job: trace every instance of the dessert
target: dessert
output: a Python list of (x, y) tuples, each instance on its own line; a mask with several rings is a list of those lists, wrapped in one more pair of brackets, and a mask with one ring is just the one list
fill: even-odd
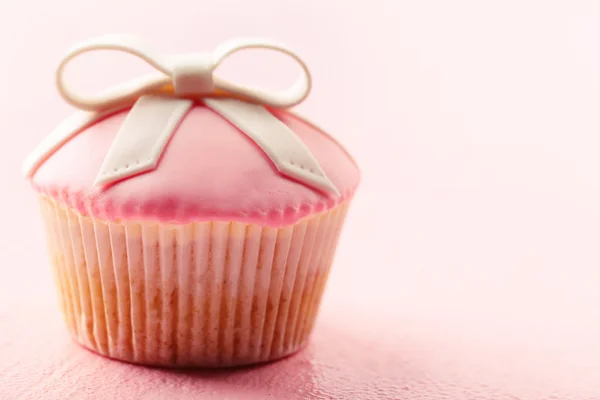
[[(75, 46), (60, 63), (57, 73), (57, 87), (64, 100), (81, 110), (60, 124), (24, 162), (24, 172), (39, 196), (60, 303), (70, 333), (82, 345), (104, 356), (148, 365), (221, 367), (271, 361), (295, 352), (305, 344), (312, 330), (347, 209), (360, 180), (359, 170), (348, 152), (323, 130), (289, 110), (308, 95), (311, 85), (310, 73), (304, 62), (287, 48), (265, 40), (243, 39), (225, 43), (210, 53), (163, 57), (132, 36), (103, 36)], [(95, 96), (83, 96), (65, 83), (66, 67), (73, 58), (97, 50), (117, 50), (141, 57), (160, 72), (113, 87)], [(272, 92), (227, 82), (213, 73), (221, 61), (233, 52), (262, 47), (291, 56), (303, 69), (299, 81), (286, 92)]]

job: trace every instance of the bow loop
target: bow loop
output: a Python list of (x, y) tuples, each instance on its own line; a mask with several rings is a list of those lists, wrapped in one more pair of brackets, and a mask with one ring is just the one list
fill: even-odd
[(255, 86), (244, 86), (235, 84), (215, 77), (218, 87), (224, 91), (253, 102), (268, 106), (280, 108), (286, 108), (294, 106), (300, 103), (309, 95), (312, 84), (312, 78), (307, 64), (296, 54), (282, 45), (273, 41), (267, 39), (253, 38), (243, 38), (221, 44), (214, 50), (213, 54), (217, 66), (223, 62), (226, 58), (239, 51), (250, 49), (260, 49), (271, 50), (290, 57), (302, 70), (301, 74), (297, 79), (292, 86), (280, 92), (273, 92), (267, 91)]
[[(59, 93), (65, 101), (75, 107), (85, 111), (101, 111), (133, 104), (138, 98), (146, 94), (161, 92), (170, 82), (169, 76), (171, 72), (166, 59), (156, 55), (150, 48), (135, 36), (125, 35), (107, 35), (88, 40), (77, 45), (70, 50), (60, 63), (56, 72), (56, 85)], [(110, 50), (128, 53), (140, 58), (162, 73), (160, 74), (148, 75), (106, 89), (95, 95), (81, 95), (65, 82), (65, 69), (70, 62), (81, 55), (99, 50)]]

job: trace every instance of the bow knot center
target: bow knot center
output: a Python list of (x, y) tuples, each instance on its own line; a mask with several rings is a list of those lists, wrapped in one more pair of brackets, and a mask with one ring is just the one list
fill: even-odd
[(207, 53), (194, 54), (182, 56), (176, 59), (172, 72), (172, 76), (175, 95), (179, 96), (192, 95), (199, 95), (210, 94), (215, 91), (215, 85), (213, 77), (213, 73), (215, 66), (212, 55)]

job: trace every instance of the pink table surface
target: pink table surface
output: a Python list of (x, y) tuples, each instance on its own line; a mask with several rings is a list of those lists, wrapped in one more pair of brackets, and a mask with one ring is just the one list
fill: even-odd
[[(446, 1), (252, 0), (193, 0), (97, 1), (59, 0), (42, 2), (0, 2), (1, 147), (2, 195), (0, 242), (0, 399), (432, 399), (600, 399), (600, 156), (600, 7), (596, 1)], [(217, 372), (183, 372), (144, 368), (103, 359), (77, 347), (66, 335), (55, 300), (35, 200), (18, 173), (21, 160), (50, 129), (70, 112), (53, 88), (53, 68), (68, 45), (87, 36), (123, 30), (144, 35), (162, 50), (203, 50), (228, 37), (247, 34), (279, 37), (303, 54), (314, 72), (315, 92), (300, 109), (333, 132), (355, 154), (363, 169), (363, 183), (349, 216), (317, 327), (308, 348), (287, 360), (259, 367)], [(99, 85), (118, 75), (119, 64), (104, 55), (72, 72), (77, 80)], [(277, 82), (289, 76), (282, 69), (263, 64), (248, 73), (233, 62), (223, 70), (241, 78), (270, 78)], [(143, 67), (124, 59), (124, 71)]]

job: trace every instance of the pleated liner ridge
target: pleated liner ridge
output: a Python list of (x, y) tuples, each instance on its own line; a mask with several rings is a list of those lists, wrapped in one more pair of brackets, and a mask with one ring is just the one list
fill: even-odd
[(348, 205), (343, 203), (330, 210), (302, 220), (296, 224), (280, 228), (272, 228), (236, 222), (205, 222), (176, 225), (136, 222), (106, 222), (83, 216), (47, 197), (42, 197), (41, 201), (60, 304), (69, 330), (80, 344), (105, 356), (136, 363), (166, 366), (233, 366), (274, 360), (295, 352), (305, 344), (313, 327)]

